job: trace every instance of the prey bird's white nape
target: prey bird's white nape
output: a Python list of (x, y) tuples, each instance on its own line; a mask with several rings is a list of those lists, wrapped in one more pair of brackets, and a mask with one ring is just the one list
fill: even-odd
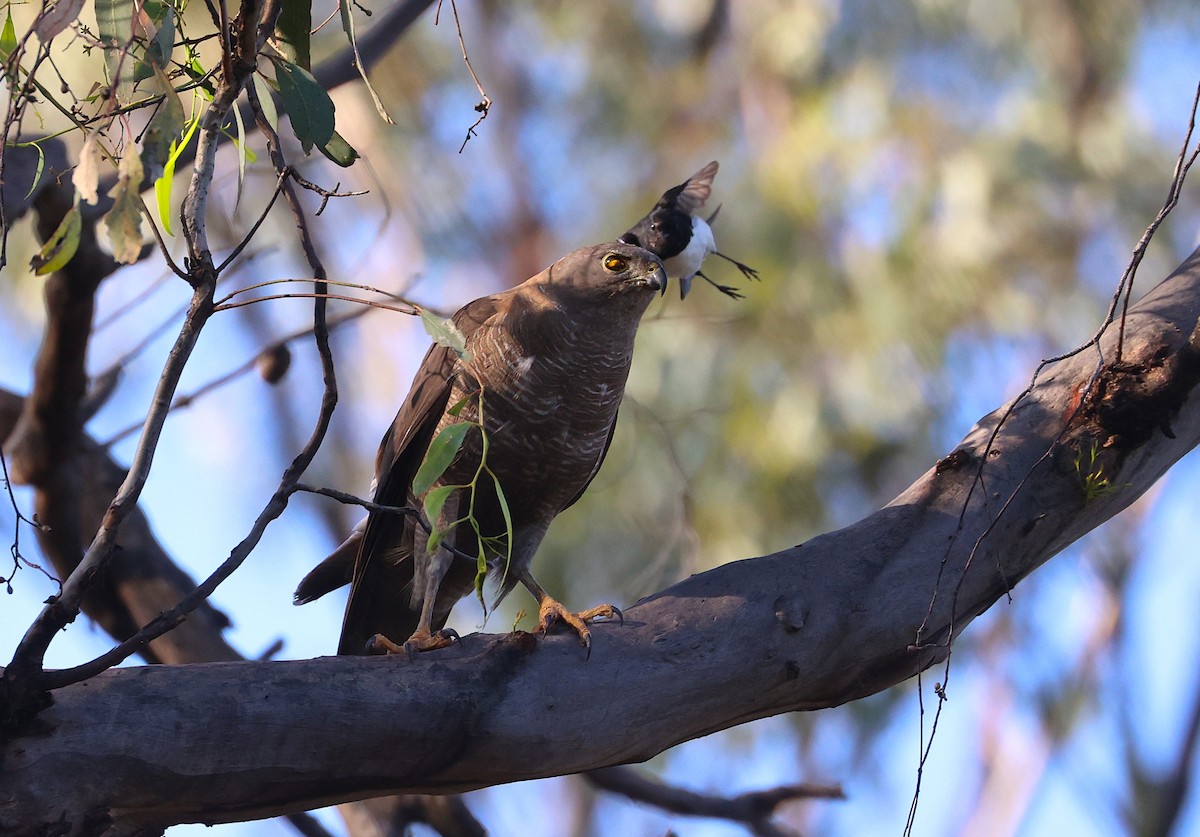
[(726, 295), (736, 299), (744, 297), (735, 287), (716, 283), (701, 271), (706, 256), (715, 255), (732, 263), (748, 278), (759, 279), (757, 271), (717, 250), (711, 224), (720, 210), (719, 206), (707, 220), (697, 214), (711, 194), (712, 184), (719, 167), (718, 161), (712, 161), (683, 183), (665, 192), (650, 212), (619, 238), (622, 241), (642, 247), (661, 258), (669, 277), (679, 281), (681, 298), (686, 298), (695, 277), (700, 276)]

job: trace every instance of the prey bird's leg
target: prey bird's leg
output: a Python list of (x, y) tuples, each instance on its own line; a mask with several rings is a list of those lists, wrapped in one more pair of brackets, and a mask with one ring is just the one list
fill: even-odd
[(591, 633), (586, 623), (596, 619), (610, 619), (614, 617), (621, 618), (621, 610), (610, 604), (603, 604), (579, 613), (573, 613), (549, 595), (533, 577), (529, 570), (525, 569), (518, 572), (518, 579), (536, 599), (539, 606), (539, 620), (538, 631), (544, 635), (555, 622), (560, 621), (566, 624), (578, 635), (583, 646), (590, 649)]
[(736, 300), (744, 299), (745, 297), (742, 293), (732, 286), (723, 285), (716, 282), (701, 271), (697, 271), (696, 275), (702, 278), (719, 291), (728, 296)]
[(739, 261), (717, 251), (713, 251), (713, 254), (731, 263), (748, 278), (755, 280), (760, 279), (758, 271)]

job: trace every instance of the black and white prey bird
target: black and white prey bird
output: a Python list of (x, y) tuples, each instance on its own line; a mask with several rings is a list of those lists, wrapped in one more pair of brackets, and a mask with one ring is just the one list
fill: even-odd
[(717, 217), (720, 207), (706, 220), (695, 213), (704, 206), (711, 193), (712, 182), (718, 170), (718, 161), (712, 161), (683, 183), (665, 192), (650, 212), (618, 239), (642, 247), (662, 259), (669, 277), (679, 281), (681, 298), (686, 298), (695, 276), (700, 276), (723, 293), (735, 299), (744, 298), (736, 288), (716, 283), (700, 270), (705, 259), (710, 253), (732, 263), (748, 278), (758, 279), (758, 271), (717, 251), (710, 223)]

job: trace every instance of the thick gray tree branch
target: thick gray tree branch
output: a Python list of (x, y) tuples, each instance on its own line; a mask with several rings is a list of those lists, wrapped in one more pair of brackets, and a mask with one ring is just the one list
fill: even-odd
[[(572, 636), (472, 635), (448, 649), (417, 657), (340, 658), (113, 670), (54, 692), (54, 704), (0, 750), (0, 832), (33, 833), (53, 824), (65, 833), (89, 833), (111, 824), (118, 833), (181, 822), (238, 820), (397, 792), (451, 792), (644, 760), (681, 742), (768, 715), (832, 706), (882, 690), (947, 657), (950, 638), (1052, 555), (1129, 505), (1200, 439), (1200, 401), (1193, 390), (1200, 375), (1200, 255), (1196, 254), (1131, 310), (1123, 366), (1098, 372), (1094, 349), (1050, 366), (997, 432), (1001, 410), (983, 418), (955, 450), (886, 507), (855, 525), (769, 556), (739, 561), (693, 577), (627, 609), (624, 624), (598, 625), (589, 660)], [(1110, 488), (1084, 493), (1089, 478)], [(1114, 334), (1099, 344), (1110, 358)]]

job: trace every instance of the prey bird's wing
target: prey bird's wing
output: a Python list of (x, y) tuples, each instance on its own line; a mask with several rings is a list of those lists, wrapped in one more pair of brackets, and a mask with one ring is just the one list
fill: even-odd
[(692, 176), (688, 180), (664, 194), (662, 201), (669, 201), (669, 196), (673, 196), (675, 205), (679, 209), (691, 215), (703, 206), (711, 194), (712, 184), (718, 169), (718, 161), (712, 161)]
[[(407, 514), (371, 512), (355, 562), (338, 654), (361, 654), (372, 635), (408, 637), (416, 626), (417, 614), (409, 602), (414, 574), (413, 555), (416, 522)], [(428, 351), (415, 378), (411, 390), (385, 435), (377, 457), (375, 503), (382, 506), (409, 506), (412, 484), (449, 402), (458, 360), (455, 350), (435, 343)], [(496, 298), (484, 297), (466, 305), (452, 319), (469, 342), (472, 334), (497, 313)]]

